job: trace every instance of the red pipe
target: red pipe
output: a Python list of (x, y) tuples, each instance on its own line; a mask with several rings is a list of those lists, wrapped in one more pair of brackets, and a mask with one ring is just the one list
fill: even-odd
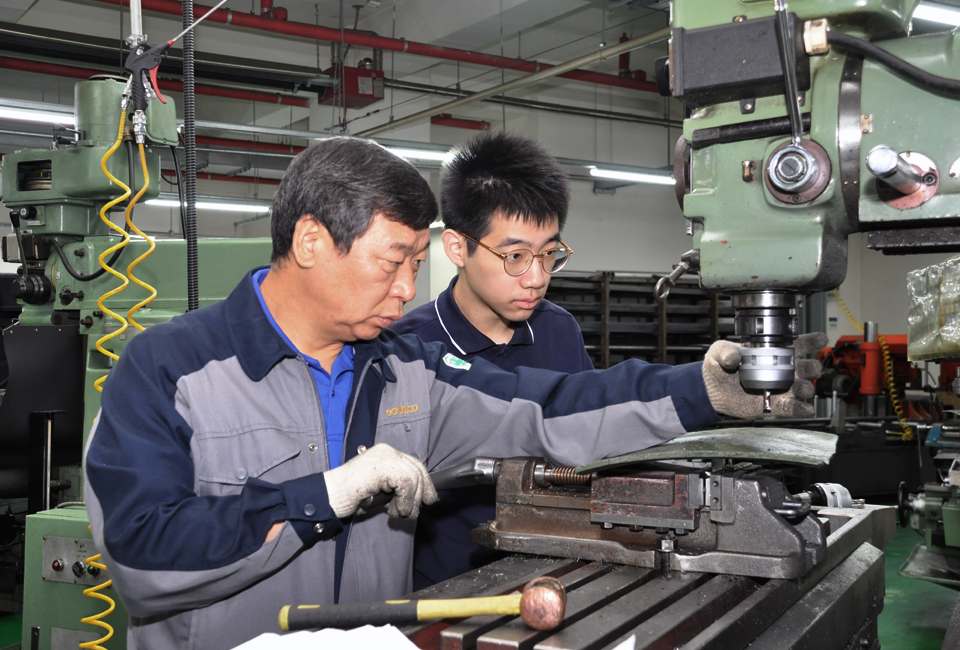
[[(221, 174), (202, 172), (197, 172), (195, 177), (199, 180), (205, 180), (234, 182), (265, 185), (278, 185), (281, 183), (280, 179), (262, 178), (236, 175), (232, 176)], [(175, 170), (163, 170), (163, 174), (168, 175), (176, 175)]]
[(259, 142), (204, 136), (196, 136), (196, 143), (199, 145), (204, 145), (255, 150), (283, 153), (297, 154), (303, 151), (306, 147), (264, 142)]
[[(0, 57), (0, 68), (18, 70), (27, 72), (52, 75), (85, 80), (95, 75), (111, 74), (107, 71), (88, 69), (6, 57)], [(309, 108), (309, 100), (282, 95), (232, 89), (201, 85), (197, 85), (195, 89), (197, 94), (302, 107)], [(183, 88), (182, 82), (175, 80), (159, 79), (160, 90), (182, 92)]]
[[(220, 23), (314, 40), (348, 43), (359, 46), (418, 55), (531, 73), (554, 67), (548, 64), (508, 58), (452, 48), (436, 46), (422, 43), (329, 28), (291, 21), (272, 19), (229, 10), (220, 9), (211, 14), (207, 21)], [(659, 93), (656, 83), (581, 70), (575, 70), (557, 76), (588, 82), (650, 92)], [(141, 0), (142, 9), (172, 15), (181, 16), (182, 4), (174, 0)], [(97, 0), (109, 4), (129, 5), (129, 0)], [(205, 14), (211, 7), (195, 5), (195, 13)]]
[(487, 131), (490, 130), (490, 123), (486, 121), (457, 118), (453, 118), (449, 113), (442, 113), (431, 117), (430, 122), (434, 125), (473, 130)]

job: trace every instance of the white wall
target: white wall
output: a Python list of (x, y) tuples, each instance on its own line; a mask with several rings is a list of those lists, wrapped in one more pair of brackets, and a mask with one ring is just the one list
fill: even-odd
[[(861, 322), (870, 321), (878, 322), (881, 333), (907, 334), (907, 314), (909, 303), (906, 287), (906, 273), (939, 262), (953, 256), (949, 254), (933, 254), (902, 256), (888, 256), (867, 248), (867, 234), (861, 233), (849, 237), (849, 261), (847, 278), (839, 289), (843, 300), (855, 318)], [(836, 325), (828, 324), (828, 332), (832, 343), (839, 336), (857, 334), (832, 296), (828, 296), (828, 318), (837, 318)]]

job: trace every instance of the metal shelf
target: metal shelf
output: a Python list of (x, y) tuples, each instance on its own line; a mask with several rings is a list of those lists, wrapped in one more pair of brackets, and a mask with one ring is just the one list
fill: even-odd
[(639, 358), (651, 362), (675, 364), (699, 360), (714, 340), (733, 337), (734, 332), (733, 319), (734, 313), (729, 297), (702, 290), (694, 278), (684, 278), (672, 289), (667, 303), (658, 303), (653, 296), (655, 284), (662, 276), (654, 274), (619, 273), (598, 271), (593, 273), (562, 272), (553, 278), (546, 295), (547, 299), (570, 312), (580, 324), (586, 347), (597, 368), (606, 368), (628, 358)]

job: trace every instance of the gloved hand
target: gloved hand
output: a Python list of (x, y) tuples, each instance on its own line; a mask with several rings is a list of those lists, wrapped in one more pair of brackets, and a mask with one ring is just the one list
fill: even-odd
[[(739, 344), (731, 341), (716, 341), (709, 349), (705, 357), (702, 373), (709, 397), (714, 408), (719, 413), (746, 419), (763, 417), (763, 394), (748, 394), (741, 385), (738, 369), (741, 359)], [(829, 338), (823, 333), (813, 333), (798, 336), (791, 347), (796, 350), (795, 369), (795, 382), (789, 391), (771, 396), (770, 402), (772, 415), (802, 418), (815, 416), (813, 406), (798, 400), (814, 396), (814, 387), (810, 380), (820, 376), (822, 369), (820, 361), (798, 358), (827, 346)]]
[(427, 470), (418, 459), (382, 443), (373, 446), (338, 468), (324, 472), (329, 501), (337, 517), (341, 519), (355, 514), (364, 499), (382, 492), (393, 492), (395, 496), (388, 502), (387, 511), (391, 517), (411, 518), (415, 519), (418, 515), (421, 503), (431, 504), (436, 502), (438, 497)]

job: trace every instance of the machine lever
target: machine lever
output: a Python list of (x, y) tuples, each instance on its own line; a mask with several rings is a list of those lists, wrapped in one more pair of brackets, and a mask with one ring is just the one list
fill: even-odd
[[(435, 488), (439, 490), (451, 489), (479, 485), (495, 485), (503, 463), (503, 459), (487, 457), (477, 457), (473, 459), (430, 473), (430, 476)], [(394, 497), (393, 492), (381, 492), (367, 498), (361, 502), (360, 507), (366, 509), (387, 503)]]
[(673, 271), (667, 276), (660, 279), (655, 286), (654, 297), (659, 302), (664, 302), (668, 297), (672, 289), (680, 278), (688, 271), (692, 270), (698, 272), (700, 269), (700, 253), (699, 249), (691, 249), (682, 255), (680, 263), (674, 266)]
[(787, 11), (786, 0), (775, 0), (776, 19), (781, 52), (781, 62), (784, 75), (786, 101), (791, 127), (792, 142), (794, 146), (800, 146), (802, 135), (802, 124), (798, 85), (796, 77), (796, 60), (795, 43), (790, 23), (790, 17)]

